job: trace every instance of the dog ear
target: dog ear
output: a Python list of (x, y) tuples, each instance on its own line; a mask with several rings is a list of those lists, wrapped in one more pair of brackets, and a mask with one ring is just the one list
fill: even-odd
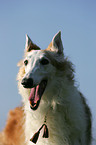
[(60, 31), (53, 37), (52, 41), (52, 45), (51, 50), (57, 52), (58, 54), (62, 54), (63, 52), (63, 47), (61, 37), (61, 31)]
[(40, 49), (36, 44), (35, 45), (27, 34), (26, 37), (26, 42), (25, 47), (25, 51), (30, 52), (32, 50), (40, 50)]

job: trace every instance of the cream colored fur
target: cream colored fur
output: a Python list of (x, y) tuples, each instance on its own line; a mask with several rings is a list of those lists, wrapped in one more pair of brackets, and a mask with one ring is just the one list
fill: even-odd
[[(50, 49), (44, 50), (45, 51), (40, 50), (32, 50), (29, 52), (25, 52), (25, 56), (24, 60), (29, 54), (33, 55), (32, 59), (35, 58), (35, 62), (41, 55), (45, 55), (46, 52), (53, 57), (56, 61), (54, 65), (50, 64), (49, 63), (48, 68), (45, 69), (45, 70), (48, 76), (48, 83), (45, 91), (41, 99), (40, 105), (36, 111), (33, 111), (30, 107), (29, 101), (28, 100), (30, 93), (30, 89), (27, 89), (23, 87), (21, 83), (22, 79), (27, 75), (25, 74), (30, 74), (30, 70), (32, 71), (36, 66), (37, 68), (37, 63), (34, 63), (34, 67), (32, 69), (32, 66), (27, 69), (25, 68), (23, 64), (20, 67), (20, 71), (18, 75), (19, 83), (18, 81), (19, 91), (22, 96), (24, 105), (25, 121), (24, 127), (25, 129), (25, 142), (27, 145), (31, 145), (35, 144), (31, 142), (30, 139), (33, 135), (40, 127), (43, 124), (45, 115), (47, 114), (47, 124), (49, 131), (49, 138), (47, 139), (42, 138), (42, 131), (40, 134), (39, 138), (37, 142), (37, 145), (90, 145), (90, 140), (88, 144), (88, 140), (89, 136), (85, 134), (87, 129), (88, 123), (88, 116), (90, 119), (90, 116), (86, 115), (86, 113), (84, 105), (85, 105), (82, 101), (80, 93), (76, 87), (74, 86), (74, 82), (73, 78), (72, 80), (67, 77), (67, 74), (70, 74), (71, 72), (69, 68), (66, 70), (60, 68), (60, 69), (56, 66), (56, 62), (63, 62), (66, 60), (64, 55), (63, 54), (63, 48), (61, 38), (61, 32), (59, 32), (59, 33), (55, 35), (50, 46)], [(28, 49), (29, 42), (32, 40), (29, 40), (27, 35), (26, 49), (27, 47)], [(41, 79), (40, 75), (36, 76), (38, 78), (38, 82), (45, 76), (44, 72)], [(36, 74), (37, 75), (40, 71), (39, 69), (39, 72), (34, 72), (33, 79), (34, 79)], [(37, 51), (37, 52), (34, 57), (34, 55), (35, 51)], [(30, 60), (30, 65), (31, 63), (34, 60)], [(66, 63), (64, 64), (67, 64), (67, 60)], [(58, 55), (55, 54), (58, 53)]]

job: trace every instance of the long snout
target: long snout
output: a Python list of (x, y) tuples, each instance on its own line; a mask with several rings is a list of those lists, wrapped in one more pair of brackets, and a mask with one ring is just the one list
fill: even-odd
[(23, 78), (21, 82), (21, 84), (22, 84), (24, 88), (32, 88), (33, 86), (33, 82), (32, 78)]

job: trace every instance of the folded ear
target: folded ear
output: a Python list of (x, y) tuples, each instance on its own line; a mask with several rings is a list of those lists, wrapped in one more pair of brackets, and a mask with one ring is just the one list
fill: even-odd
[(25, 47), (25, 51), (30, 52), (32, 50), (40, 50), (40, 49), (36, 44), (35, 45), (27, 34), (26, 37), (26, 42)]
[(60, 54), (63, 53), (63, 47), (61, 37), (61, 31), (59, 31), (53, 38), (51, 43), (52, 47), (51, 45), (51, 51), (55, 51)]

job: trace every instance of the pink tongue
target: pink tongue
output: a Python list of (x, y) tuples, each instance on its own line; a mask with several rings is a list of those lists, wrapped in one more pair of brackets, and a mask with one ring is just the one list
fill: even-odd
[(31, 92), (29, 98), (29, 102), (30, 100), (33, 104), (38, 103), (36, 102), (40, 100), (39, 90), (39, 85), (31, 89)]

